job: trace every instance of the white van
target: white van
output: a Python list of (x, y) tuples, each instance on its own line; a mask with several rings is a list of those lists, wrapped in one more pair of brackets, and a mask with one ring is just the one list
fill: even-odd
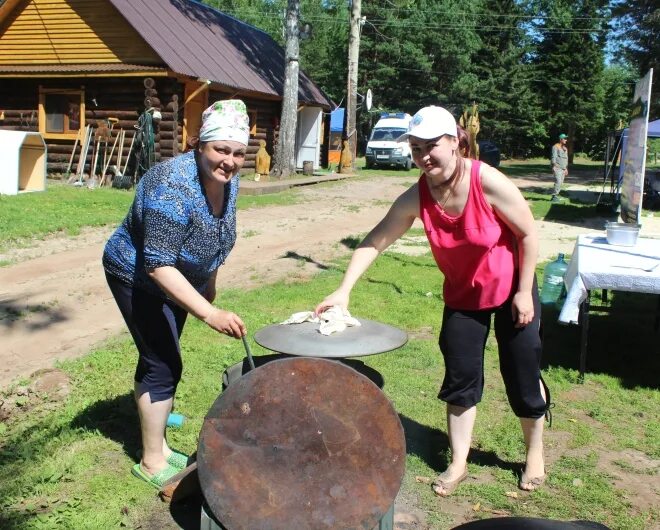
[(412, 160), (410, 148), (407, 141), (397, 143), (396, 138), (408, 131), (408, 126), (412, 118), (408, 113), (383, 113), (373, 129), (367, 144), (365, 155), (367, 169), (381, 166), (394, 166), (409, 170), (412, 166)]

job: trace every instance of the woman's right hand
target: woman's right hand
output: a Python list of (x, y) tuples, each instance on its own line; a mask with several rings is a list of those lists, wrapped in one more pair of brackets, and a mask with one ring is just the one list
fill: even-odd
[(205, 318), (203, 320), (208, 326), (217, 331), (237, 339), (241, 338), (247, 334), (247, 329), (241, 318), (233, 312), (227, 311), (217, 308), (213, 308), (210, 314)]
[(336, 305), (340, 306), (344, 309), (348, 309), (349, 299), (349, 293), (339, 290), (337, 290), (325, 298), (315, 309), (315, 314), (319, 315), (329, 308)]

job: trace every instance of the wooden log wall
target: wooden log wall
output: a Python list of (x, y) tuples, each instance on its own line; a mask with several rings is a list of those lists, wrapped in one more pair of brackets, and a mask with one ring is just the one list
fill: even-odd
[[(184, 85), (173, 78), (157, 77), (149, 78), (103, 78), (57, 79), (18, 79), (0, 83), (0, 116), (5, 115), (0, 121), (0, 129), (39, 131), (38, 116), (39, 84), (46, 88), (79, 89), (84, 86), (85, 96), (85, 121), (95, 129), (109, 118), (117, 118), (110, 135), (108, 153), (121, 130), (125, 130), (125, 138), (122, 154), (122, 167), (128, 155), (131, 140), (135, 134), (139, 116), (145, 109), (146, 102), (161, 112), (161, 121), (154, 122), (155, 150), (156, 162), (181, 154), (183, 111), (182, 106)], [(273, 157), (281, 102), (242, 97), (252, 117), (256, 112), (256, 131), (251, 134), (244, 168), (252, 171), (255, 167), (255, 160), (260, 140), (265, 140), (267, 152)], [(71, 156), (74, 140), (59, 140), (47, 139), (48, 170), (52, 177), (65, 172)], [(213, 90), (209, 95), (209, 102), (229, 98), (233, 95)], [(90, 172), (95, 142), (87, 152), (85, 173)], [(80, 141), (72, 162), (72, 172), (76, 168), (80, 155)], [(120, 147), (117, 143), (109, 165), (116, 165)], [(134, 144), (127, 173), (133, 171), (135, 148)]]
[[(0, 116), (4, 113), (4, 119), (0, 121), (0, 128), (14, 130), (39, 131), (38, 118), (39, 84), (46, 88), (79, 89), (84, 86), (86, 111), (85, 116), (86, 124), (97, 130), (100, 123), (107, 124), (108, 117), (118, 119), (111, 132), (107, 152), (109, 156), (112, 145), (122, 129), (126, 132), (122, 156), (122, 167), (128, 155), (131, 141), (135, 134), (139, 116), (145, 110), (144, 103), (148, 93), (152, 103), (156, 102), (157, 90), (144, 87), (144, 78), (117, 78), (15, 80), (0, 83)], [(173, 128), (179, 130), (178, 113), (162, 111), (162, 122), (154, 124), (156, 159), (171, 156), (177, 151), (173, 150), (172, 132)], [(53, 176), (63, 173), (68, 166), (75, 140), (60, 140), (46, 139), (48, 172)], [(165, 89), (174, 94), (178, 85), (174, 79), (160, 78)], [(87, 152), (85, 173), (90, 172), (95, 142)], [(117, 144), (109, 165), (116, 165), (121, 147)], [(81, 151), (79, 142), (73, 160), (72, 168), (77, 166)], [(171, 132), (164, 134), (163, 144), (160, 143), (160, 124)], [(132, 171), (132, 159), (128, 169)], [(135, 152), (135, 144), (132, 149), (133, 157)]]
[(38, 91), (34, 82), (23, 80), (12, 80), (11, 83), (4, 79), (0, 81), (0, 118), (3, 114), (5, 119), (0, 119), (0, 128), (9, 130), (28, 131), (38, 131)]

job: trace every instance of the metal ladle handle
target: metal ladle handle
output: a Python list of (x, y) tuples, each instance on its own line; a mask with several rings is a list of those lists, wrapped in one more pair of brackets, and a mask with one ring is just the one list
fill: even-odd
[(248, 342), (247, 341), (246, 335), (243, 335), (242, 338), (243, 343), (247, 356), (249, 364), (251, 369), (255, 369), (255, 366), (250, 347)]

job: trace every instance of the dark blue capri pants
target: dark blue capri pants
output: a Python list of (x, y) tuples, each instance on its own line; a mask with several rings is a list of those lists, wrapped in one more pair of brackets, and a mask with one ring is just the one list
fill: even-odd
[[(493, 313), (494, 315), (495, 334), (499, 352), (500, 370), (504, 381), (509, 402), (517, 417), (538, 419), (543, 416), (548, 408), (540, 390), (540, 364), (542, 349), (540, 330), (541, 309), (535, 280), (533, 288), (534, 320), (523, 328), (515, 328), (511, 309), (512, 297), (499, 307), (487, 310), (465, 311), (445, 307), (439, 341), (446, 368), (445, 377), (438, 397), (449, 404), (469, 408), (481, 401), (484, 384), (484, 351)], [(548, 399), (550, 394), (543, 382)]]
[(171, 399), (181, 378), (182, 364), (179, 341), (188, 313), (172, 301), (160, 298), (145, 291), (128, 285), (111, 275), (106, 273), (107, 282), (136, 345), (139, 355), (134, 379), (138, 385), (138, 396), (149, 391), (151, 403)]

